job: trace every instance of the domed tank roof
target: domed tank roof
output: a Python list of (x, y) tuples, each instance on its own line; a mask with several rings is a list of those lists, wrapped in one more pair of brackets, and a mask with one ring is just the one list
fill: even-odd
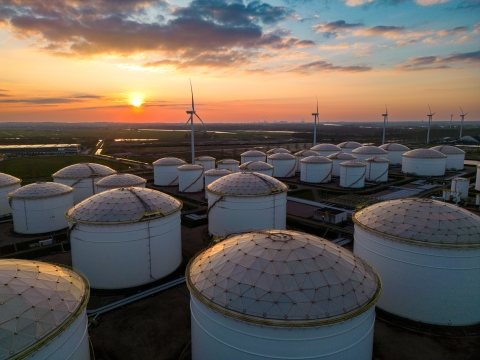
[(275, 153), (268, 156), (268, 159), (273, 160), (295, 160), (295, 157), (289, 153)]
[(116, 173), (116, 171), (109, 167), (102, 165), (94, 163), (79, 163), (72, 165), (68, 166), (58, 171), (52, 175), (53, 178), (74, 179), (78, 179), (94, 177), (101, 177), (110, 175)]
[(241, 156), (246, 157), (265, 157), (266, 155), (266, 154), (260, 151), (256, 150), (249, 150), (241, 154)]
[(221, 176), (228, 175), (232, 173), (232, 171), (227, 169), (211, 169), (204, 172), (204, 175), (209, 176)]
[(350, 160), (352, 161), (347, 161), (340, 163), (340, 166), (347, 167), (366, 167), (366, 164), (360, 161), (354, 160)]
[(162, 158), (155, 161), (153, 163), (154, 166), (179, 166), (187, 163), (185, 161), (178, 158), (172, 157), (164, 157), (166, 158)]
[(9, 186), (22, 183), (21, 182), (21, 179), (15, 177), (8, 174), (2, 173), (0, 173), (0, 188)]
[(283, 148), (275, 148), (267, 151), (266, 154), (271, 155), (271, 154), (275, 154), (284, 153), (288, 154), (292, 153), (288, 150)]
[(326, 143), (322, 143), (314, 146), (309, 150), (318, 151), (333, 151), (340, 152), (341, 150), (342, 149), (338, 146), (333, 144)]
[(460, 245), (480, 244), (480, 217), (464, 209), (451, 204), (430, 199), (416, 198), (408, 198), (387, 201), (375, 204), (365, 208), (355, 213), (353, 219), (356, 224), (367, 230), (402, 241), (411, 241), (431, 244)]
[(264, 174), (252, 172), (237, 172), (220, 178), (213, 182), (207, 186), (207, 191), (220, 195), (239, 196), (266, 196), (272, 194), (285, 192), (288, 190), (288, 186), (280, 181), (270, 176)]
[(362, 146), (352, 150), (352, 154), (378, 154), (382, 155), (384, 154), (388, 154), (388, 151), (385, 150), (375, 146)]
[(188, 288), (197, 299), (226, 315), (248, 321), (280, 326), (299, 322), (304, 326), (314, 326), (318, 324), (340, 322), (358, 315), (373, 306), (381, 292), (381, 282), (376, 272), (367, 262), (350, 252), (322, 238), (305, 233), (285, 230), (265, 230), (238, 235), (221, 242), (205, 250), (192, 259), (187, 268), (186, 275)]
[(379, 157), (372, 157), (365, 160), (363, 160), (367, 162), (384, 163), (389, 163), (390, 161), (390, 160), (385, 158)]
[(310, 156), (319, 156), (321, 155), (317, 152), (312, 150), (302, 150), (295, 153), (294, 152), (294, 156), (301, 156), (305, 157)]
[(197, 161), (215, 161), (215, 158), (210, 156), (200, 156), (194, 159)]
[(88, 281), (78, 273), (67, 268), (38, 261), (11, 259), (0, 259), (0, 278), (2, 283), (0, 301), (2, 329), (0, 359), (23, 358), (40, 347), (48, 343), (74, 321), (83, 311), (89, 299), (89, 288)]
[(7, 196), (11, 198), (24, 199), (37, 199), (53, 197), (60, 196), (74, 191), (74, 188), (67, 186), (63, 184), (52, 182), (37, 182), (19, 188), (8, 194)]
[(332, 160), (329, 159), (323, 156), (308, 156), (310, 157), (306, 157), (300, 160), (300, 162), (304, 163), (319, 164), (332, 163)]
[(164, 193), (146, 188), (131, 187), (127, 188), (118, 188), (102, 192), (86, 199), (68, 210), (65, 215), (69, 222), (77, 223), (127, 223), (143, 221), (147, 221), (156, 218), (161, 218), (181, 210), (182, 206), (182, 202)]
[(429, 149), (417, 149), (406, 152), (401, 156), (412, 158), (420, 158), (424, 159), (439, 158), (447, 158), (447, 156), (440, 152), (435, 150)]
[(335, 160), (333, 159), (340, 160), (353, 160), (357, 159), (357, 157), (349, 153), (339, 152), (337, 153), (331, 154), (327, 156), (328, 159)]
[(390, 152), (403, 151), (410, 151), (410, 148), (401, 144), (395, 143), (389, 143), (381, 145), (380, 144), (379, 148), (386, 150)]
[(363, 145), (357, 142), (350, 141), (348, 142), (343, 142), (337, 145), (338, 147), (342, 149), (345, 148), (350, 149), (354, 149), (360, 147), (364, 146)]
[(223, 159), (218, 161), (219, 164), (239, 164), (240, 162), (238, 160), (232, 159)]
[(121, 173), (110, 175), (105, 177), (96, 182), (95, 181), (95, 185), (105, 187), (113, 187), (111, 188), (120, 187), (124, 187), (140, 185), (145, 184), (146, 180), (138, 176), (131, 174)]
[(198, 164), (186, 164), (178, 167), (178, 170), (181, 171), (194, 171), (203, 170), (204, 168), (202, 165)]
[(452, 146), (440, 145), (442, 146), (436, 146), (431, 148), (431, 150), (435, 150), (447, 155), (462, 155), (466, 152), (456, 147)]
[(244, 170), (257, 171), (266, 170), (270, 170), (274, 168), (272, 165), (262, 161), (249, 161), (239, 166), (239, 169)]

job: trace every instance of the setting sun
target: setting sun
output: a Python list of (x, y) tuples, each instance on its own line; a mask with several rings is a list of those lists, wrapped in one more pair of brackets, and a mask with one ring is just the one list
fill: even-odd
[(132, 105), (136, 107), (140, 107), (144, 102), (143, 98), (143, 94), (133, 93), (135, 94), (131, 94), (129, 102)]

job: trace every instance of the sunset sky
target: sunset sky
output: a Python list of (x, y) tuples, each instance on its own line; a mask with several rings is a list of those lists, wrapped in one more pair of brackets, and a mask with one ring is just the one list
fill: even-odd
[(391, 121), (427, 119), (428, 103), (436, 114), (433, 120), (460, 120), (460, 106), (468, 113), (466, 120), (480, 120), (480, 0), (416, 0), (270, 0), (264, 1), (220, 0), (169, 1), (129, 0), (0, 0), (0, 121), (127, 122), (187, 122), (190, 97), (189, 77), (193, 84), (197, 112), (205, 122), (300, 121), (311, 121), (318, 95), (320, 121), (381, 121), (385, 102), (388, 106)]

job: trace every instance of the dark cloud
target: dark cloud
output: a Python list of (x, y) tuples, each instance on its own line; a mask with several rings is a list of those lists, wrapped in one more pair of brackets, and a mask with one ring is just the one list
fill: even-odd
[(176, 68), (189, 68), (196, 67), (219, 68), (244, 65), (251, 63), (251, 58), (255, 55), (250, 52), (230, 51), (229, 52), (218, 54), (207, 53), (201, 54), (193, 58), (185, 60), (179, 59), (166, 59), (145, 63), (142, 67), (150, 68), (154, 68), (168, 66), (173, 66)]
[(25, 103), (41, 105), (45, 105), (62, 104), (78, 102), (79, 101), (74, 99), (68, 98), (35, 98), (31, 99), (14, 99), (0, 100), (1, 103)]
[(78, 95), (80, 96), (75, 96), (72, 98), (77, 99), (99, 99), (103, 98), (103, 96), (95, 95)]
[(372, 67), (362, 66), (340, 66), (329, 63), (325, 61), (317, 61), (309, 63), (298, 66), (291, 70), (293, 72), (304, 73), (308, 73), (328, 71), (351, 72), (364, 72), (372, 70)]
[(457, 53), (451, 54), (443, 58), (441, 61), (450, 63), (451, 62), (480, 62), (480, 49), (479, 51), (463, 53)]
[(453, 35), (460, 35), (466, 33), (468, 30), (468, 28), (463, 26), (459, 27), (457, 27), (453, 29), (443, 30), (440, 31), (436, 34), (440, 37), (448, 36)]
[(410, 58), (403, 63), (396, 66), (395, 68), (399, 70), (406, 71), (420, 71), (424, 70), (447, 69), (451, 68), (453, 63), (461, 63), (480, 62), (480, 51), (474, 51), (476, 52), (460, 53), (456, 53), (448, 55), (443, 58), (435, 55), (430, 56), (414, 57)]
[(322, 33), (326, 37), (337, 36), (341, 31), (351, 30), (363, 27), (364, 25), (360, 23), (348, 23), (343, 20), (339, 20), (337, 21), (315, 25), (311, 27), (318, 33)]
[(385, 26), (381, 25), (383, 26), (377, 26), (369, 28), (362, 30), (362, 33), (367, 36), (394, 36), (399, 35), (403, 33), (405, 29), (403, 26)]
[(476, 11), (480, 10), (480, 1), (478, 0), (464, 0), (459, 2), (455, 8), (452, 9), (454, 10), (459, 10)]

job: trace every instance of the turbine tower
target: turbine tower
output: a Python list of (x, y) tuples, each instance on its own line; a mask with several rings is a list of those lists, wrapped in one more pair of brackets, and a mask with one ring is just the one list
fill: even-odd
[(461, 118), (460, 135), (460, 140), (462, 137), (462, 133), (463, 127), (464, 117), (469, 113), (464, 113), (463, 109), (460, 107), (462, 114), (460, 114)]
[(388, 120), (388, 109), (386, 104), (385, 103), (386, 107), (386, 112), (383, 114), (382, 115), (384, 119), (384, 124), (382, 140), (382, 145), (385, 144), (385, 136), (386, 128), (386, 124)]
[(450, 126), (450, 130), (452, 128), (452, 124), (453, 114), (451, 114)]
[(194, 114), (204, 125), (204, 123), (201, 118), (197, 115), (194, 109), (194, 103), (193, 88), (190, 80), (191, 93), (192, 103), (192, 110), (189, 110), (185, 112), (190, 115), (190, 116), (186, 123), (190, 122), (191, 134), (191, 144), (192, 164), (196, 163), (195, 162), (194, 139)]
[(316, 144), (316, 125), (319, 113), (318, 112), (318, 96), (317, 99), (317, 105), (316, 112), (311, 114), (314, 116), (314, 133), (313, 146), (317, 145)]
[(430, 106), (428, 105), (430, 113), (426, 116), (428, 116), (428, 125), (427, 140), (427, 144), (429, 143), (430, 133), (430, 128), (433, 116), (436, 113), (432, 113), (431, 110)]

